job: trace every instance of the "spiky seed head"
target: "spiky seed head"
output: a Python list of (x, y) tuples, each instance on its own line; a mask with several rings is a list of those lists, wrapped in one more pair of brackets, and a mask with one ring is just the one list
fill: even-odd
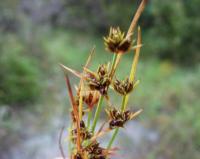
[[(81, 140), (84, 140), (82, 141), (86, 140), (91, 139), (92, 135), (87, 129), (83, 120), (81, 120), (80, 123), (80, 134)], [(76, 142), (77, 136), (77, 128), (73, 129), (71, 131), (71, 140), (74, 144)]]
[(115, 91), (122, 95), (126, 95), (130, 93), (133, 89), (134, 87), (134, 83), (133, 82), (129, 80), (129, 78), (124, 79), (126, 80), (121, 81), (117, 79), (113, 82), (113, 86)]
[(86, 75), (86, 79), (88, 83), (89, 88), (92, 90), (100, 91), (98, 92), (103, 95), (107, 95), (107, 93), (109, 86), (111, 82), (111, 79), (109, 75), (109, 69), (107, 64), (103, 64), (98, 67), (97, 72), (93, 73), (92, 73), (88, 71), (87, 74), (89, 75)]
[(95, 105), (98, 103), (100, 95), (98, 91), (88, 91), (84, 93), (83, 96), (83, 101), (87, 104), (90, 109), (92, 109), (94, 106)]
[(108, 69), (107, 64), (102, 64), (104, 65), (100, 65), (97, 70), (98, 75), (100, 76), (104, 76), (108, 74)]
[(141, 112), (141, 110), (136, 112), (132, 112), (128, 110), (124, 111), (119, 110), (114, 107), (109, 108), (111, 109), (106, 109), (106, 111), (110, 119), (109, 124), (109, 128), (112, 129), (119, 127), (124, 127), (124, 124), (128, 121), (132, 119)]
[(86, 147), (85, 150), (89, 155), (89, 159), (105, 159), (107, 158), (107, 154), (105, 152), (106, 149), (99, 146), (101, 145), (96, 141), (95, 141), (93, 142)]
[(112, 28), (111, 26), (109, 33), (110, 34), (106, 37), (104, 37), (104, 42), (106, 49), (107, 50), (113, 53), (123, 53), (127, 52), (131, 49), (132, 43), (130, 36), (132, 35), (127, 35), (129, 36), (125, 37), (125, 33), (121, 31), (119, 27), (115, 28)]

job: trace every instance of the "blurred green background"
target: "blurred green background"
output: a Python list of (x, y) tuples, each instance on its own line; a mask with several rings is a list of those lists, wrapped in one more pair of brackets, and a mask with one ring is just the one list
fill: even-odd
[[(53, 158), (60, 155), (58, 149), (57, 137), (62, 126), (67, 125), (69, 105), (65, 88), (65, 83), (63, 79), (63, 74), (58, 64), (62, 63), (80, 71), (91, 48), (96, 45), (96, 53), (91, 66), (94, 70), (100, 63), (104, 63), (112, 59), (112, 55), (104, 50), (102, 37), (108, 33), (109, 26), (120, 26), (125, 32), (128, 28), (134, 13), (140, 2), (139, 0), (8, 0), (0, 2), (0, 159), (30, 159)], [(140, 108), (145, 109), (136, 122), (138, 128), (130, 128), (130, 133), (133, 138), (132, 148), (134, 153), (125, 157), (132, 159), (199, 159), (200, 153), (200, 120), (199, 116), (200, 108), (200, 23), (199, 15), (200, 0), (178, 0), (174, 1), (156, 0), (149, 0), (149, 3), (139, 22), (142, 29), (143, 45), (137, 74), (137, 78), (141, 81), (140, 85), (133, 94), (129, 104), (133, 109)], [(123, 57), (117, 75), (123, 77), (128, 75), (132, 60), (133, 54), (129, 53)], [(121, 100), (114, 95), (112, 100), (117, 103)], [(123, 139), (124, 143), (129, 140)]]

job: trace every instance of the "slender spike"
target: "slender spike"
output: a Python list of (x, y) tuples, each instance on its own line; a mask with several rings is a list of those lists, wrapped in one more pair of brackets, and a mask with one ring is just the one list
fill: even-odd
[(81, 80), (80, 83), (80, 90), (79, 103), (79, 116), (80, 122), (82, 119), (83, 105), (83, 101), (82, 90), (84, 89), (83, 80)]
[(96, 74), (87, 68), (85, 67), (83, 68), (85, 72), (92, 74), (94, 74), (94, 75)]
[(130, 119), (132, 119), (139, 115), (143, 110), (141, 109), (137, 111), (131, 115)]
[[(138, 47), (137, 49), (136, 47), (135, 53), (132, 64), (130, 75), (129, 77), (130, 81), (134, 81), (137, 67), (138, 62), (139, 58), (140, 51), (140, 47)], [(137, 45), (141, 45), (141, 40), (142, 42), (141, 37), (141, 30), (139, 26), (138, 28), (138, 32), (137, 41)], [(128, 103), (129, 98), (129, 94), (125, 96), (124, 110), (125, 110)]]
[(67, 86), (70, 99), (73, 109), (73, 113), (74, 113), (76, 119), (77, 135), (77, 144), (76, 142), (77, 146), (77, 150), (79, 151), (81, 148), (80, 132), (80, 121), (78, 112), (77, 107), (77, 106), (74, 99), (73, 94), (71, 87), (70, 81), (67, 74), (65, 75), (66, 81)]
[(79, 115), (77, 114), (78, 110), (77, 112), (77, 107), (75, 103), (75, 100), (73, 96), (71, 85), (69, 80), (68, 75), (65, 75), (66, 83), (68, 90), (69, 95), (71, 103), (74, 113), (77, 113), (74, 115)]
[(132, 50), (136, 50), (137, 48), (141, 48), (143, 45), (141, 43), (140, 45), (136, 45), (132, 47)]
[[(140, 51), (141, 47), (137, 47), (135, 51), (135, 55), (133, 59), (132, 67), (131, 68), (130, 77), (129, 77), (131, 81), (134, 81), (136, 70), (139, 58)], [(138, 34), (137, 41), (137, 45), (141, 45), (141, 30), (139, 26), (138, 29)]]
[(134, 89), (137, 87), (140, 82), (140, 80), (137, 80), (134, 85), (133, 88)]
[(97, 138), (101, 137), (111, 131), (113, 131), (111, 129), (107, 128), (106, 130), (102, 130), (102, 131), (95, 134), (90, 140), (91, 142), (96, 140)]
[(85, 66), (83, 67), (87, 68), (90, 63), (94, 53), (95, 53), (95, 45), (90, 52), (90, 53), (86, 62)]
[(134, 30), (141, 15), (148, 1), (149, 0), (142, 0), (142, 1), (139, 6), (132, 20), (131, 24), (129, 28), (126, 36), (128, 36), (133, 33)]
[(66, 71), (71, 73), (80, 78), (81, 78), (81, 74), (78, 72), (62, 64), (59, 64), (66, 74)]
[[(82, 119), (83, 105), (83, 98), (82, 93), (84, 89), (83, 77), (82, 75), (79, 83), (80, 92), (79, 103), (79, 117), (81, 121)], [(95, 51), (95, 46), (94, 46), (91, 51), (89, 55), (85, 65), (84, 68), (87, 68), (91, 61), (93, 55)], [(85, 70), (86, 69), (83, 69), (83, 73)]]

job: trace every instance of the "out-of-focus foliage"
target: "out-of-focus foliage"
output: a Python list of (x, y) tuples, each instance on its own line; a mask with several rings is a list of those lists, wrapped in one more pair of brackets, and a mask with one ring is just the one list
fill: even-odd
[[(40, 97), (40, 93), (41, 89), (39, 82), (40, 77), (39, 70), (34, 60), (27, 56), (26, 55), (26, 51), (24, 47), (19, 41), (19, 39), (15, 39), (15, 38), (11, 36), (12, 37), (4, 37), (2, 42), (1, 38), (0, 45), (0, 50), (1, 54), (0, 63), (0, 104), (8, 104), (15, 105), (19, 104), (21, 105), (26, 103), (29, 102), (29, 103), (34, 101), (38, 98)], [(6, 42), (3, 41), (6, 40)]]
[[(38, 0), (16, 0), (12, 1), (11, 0), (3, 2), (0, 6), (0, 30), (4, 30), (8, 31), (17, 32), (22, 35), (26, 34), (27, 28), (34, 30), (34, 28), (47, 26), (46, 30), (50, 28), (54, 29), (59, 28), (75, 28), (83, 31), (105, 33), (109, 26), (116, 26), (120, 25), (124, 30), (127, 29), (128, 25), (131, 20), (133, 14), (133, 10), (136, 9), (136, 5), (139, 5), (140, 0), (95, 0), (97, 1), (89, 0), (59, 0), (55, 1), (51, 0), (42, 1)], [(163, 0), (149, 0), (149, 3), (142, 17), (142, 23), (140, 23), (142, 27), (144, 36), (144, 42), (148, 49), (145, 50), (147, 56), (151, 56), (158, 57), (162, 59), (169, 59), (179, 63), (192, 65), (200, 61), (200, 54), (199, 52), (200, 40), (198, 36), (200, 33), (200, 24), (199, 20), (200, 0), (192, 0), (194, 1), (186, 0), (167, 1)]]
[[(149, 4), (143, 16), (142, 25), (141, 23), (144, 33), (144, 40), (147, 47), (145, 47), (149, 49), (144, 52), (148, 52), (147, 56), (152, 56), (158, 57), (164, 59), (170, 59), (176, 62), (184, 64), (192, 64), (196, 63), (200, 61), (200, 56), (199, 52), (200, 40), (197, 35), (200, 35), (200, 24), (199, 19), (200, 1), (196, 0), (192, 1), (186, 0), (169, 1), (161, 0), (149, 0)], [(131, 19), (133, 14), (132, 10), (136, 8), (140, 1), (128, 0), (124, 1), (120, 0), (96, 0), (98, 1), (86, 0), (88, 1), (77, 0), (76, 2), (68, 1), (67, 5), (63, 11), (66, 16), (65, 22), (59, 24), (64, 24), (64, 26), (71, 26), (88, 30), (94, 30), (104, 32), (106, 28), (111, 25), (114, 26), (119, 25), (126, 30)]]
[(149, 43), (150, 47), (146, 47), (150, 53), (150, 54), (154, 54), (162, 58), (174, 60), (174, 61), (185, 64), (193, 64), (199, 62), (200, 60), (199, 48), (200, 44), (200, 38), (197, 36), (200, 35), (200, 24), (199, 17), (200, 1), (196, 0), (192, 1), (186, 0), (168, 1), (152, 0), (150, 4), (149, 9), (145, 16), (146, 16), (146, 22), (150, 21), (151, 25), (146, 25), (145, 28), (146, 32), (144, 33), (146, 37), (145, 40)]

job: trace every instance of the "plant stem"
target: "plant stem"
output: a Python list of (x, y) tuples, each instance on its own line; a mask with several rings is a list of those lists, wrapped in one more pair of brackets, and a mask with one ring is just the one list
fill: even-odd
[(146, 5), (148, 1), (149, 0), (142, 0), (142, 1), (139, 6), (133, 18), (130, 26), (127, 33), (127, 36), (132, 33), (133, 33), (133, 32), (138, 21)]
[(119, 130), (119, 128), (116, 128), (114, 131), (113, 135), (112, 136), (111, 140), (110, 140), (108, 145), (107, 148), (110, 149), (114, 141)]
[(114, 54), (113, 57), (111, 70), (112, 72), (113, 70), (114, 69), (117, 57), (117, 54)]
[(126, 103), (127, 97), (127, 95), (126, 95), (124, 96), (123, 96), (121, 108), (121, 111), (124, 111), (126, 106), (127, 101)]
[(87, 126), (88, 130), (90, 127), (90, 123), (92, 116), (92, 111), (91, 109), (89, 113), (88, 113)]
[(101, 95), (99, 100), (95, 114), (95, 115), (92, 127), (92, 133), (94, 133), (97, 122), (102, 108), (102, 104), (104, 96)]

